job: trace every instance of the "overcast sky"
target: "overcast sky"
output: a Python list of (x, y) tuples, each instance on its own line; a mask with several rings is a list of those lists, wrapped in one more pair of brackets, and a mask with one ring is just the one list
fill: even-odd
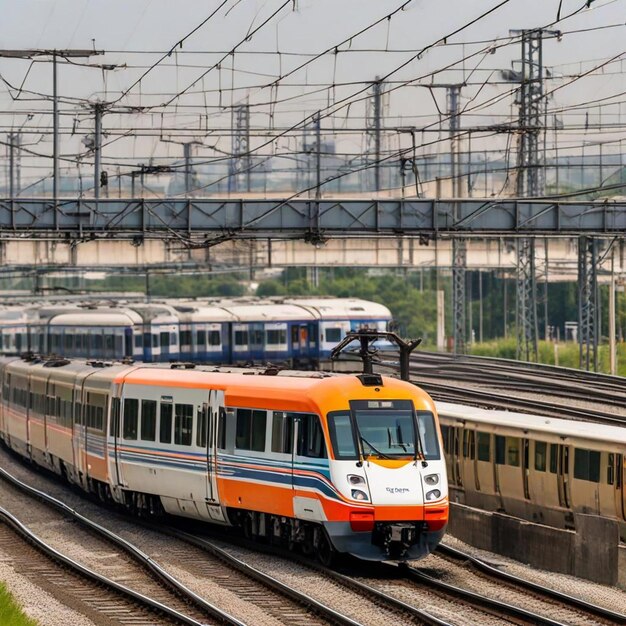
[[(198, 128), (193, 138), (204, 142), (203, 128), (230, 126), (229, 104), (248, 101), (253, 105), (253, 126), (294, 124), (308, 114), (351, 96), (358, 101), (349, 109), (340, 109), (328, 123), (334, 126), (363, 124), (364, 104), (353, 96), (368, 86), (353, 84), (329, 90), (325, 86), (346, 81), (370, 81), (391, 72), (390, 81), (416, 81), (385, 97), (388, 124), (417, 126), (437, 120), (437, 107), (445, 110), (445, 90), (436, 90), (433, 96), (415, 84), (469, 82), (463, 93), (462, 105), (475, 115), (472, 125), (515, 113), (513, 99), (506, 96), (512, 86), (502, 85), (497, 70), (507, 68), (520, 56), (520, 45), (496, 46), (489, 55), (489, 42), (508, 37), (510, 29), (543, 27), (585, 5), (584, 0), (510, 0), (484, 18), (416, 58), (413, 51), (423, 49), (500, 4), (498, 0), (414, 0), (388, 20), (282, 81), (278, 90), (266, 85), (310, 58), (290, 53), (315, 54), (335, 45), (403, 5), (402, 0), (293, 0), (270, 19), (285, 0), (227, 0), (221, 11), (186, 41), (183, 47), (147, 75), (118, 105), (153, 106), (152, 114), (106, 115), (105, 128)], [(64, 150), (77, 150), (77, 137), (93, 126), (87, 102), (114, 102), (165, 51), (171, 48), (221, 4), (219, 0), (1, 0), (0, 49), (47, 48), (82, 48), (104, 50), (107, 54), (84, 61), (90, 64), (110, 63), (119, 66), (113, 70), (60, 65), (58, 86), (63, 97), (85, 100), (63, 103)], [(610, 97), (625, 90), (623, 58), (580, 81), (571, 78), (625, 51), (626, 0), (597, 0), (582, 12), (551, 27), (566, 32), (560, 41), (550, 39), (544, 42), (544, 62), (556, 77), (546, 88), (556, 90), (549, 107), (567, 107), (591, 99), (606, 98), (605, 119), (621, 115), (621, 97)], [(28, 92), (50, 95), (52, 70), (50, 63), (0, 58), (0, 75), (14, 87), (23, 87), (15, 103), (6, 85), (0, 89), (0, 135), (13, 127), (33, 128), (31, 139), (38, 142), (41, 153), (50, 151), (49, 136), (34, 134), (51, 126), (50, 103)], [(115, 141), (106, 155), (141, 152), (150, 155), (178, 154), (181, 149), (153, 139)], [(226, 58), (218, 68), (206, 71), (222, 57), (218, 52), (237, 47), (237, 53)], [(269, 22), (240, 46), (247, 36), (269, 18)], [(274, 107), (264, 104), (276, 99), (285, 101)], [(261, 51), (274, 52), (269, 55), (244, 54)], [(605, 28), (584, 33), (570, 31)], [(186, 95), (174, 97), (189, 86)], [(204, 72), (207, 76), (190, 87)], [(26, 110), (35, 114), (27, 120)]]

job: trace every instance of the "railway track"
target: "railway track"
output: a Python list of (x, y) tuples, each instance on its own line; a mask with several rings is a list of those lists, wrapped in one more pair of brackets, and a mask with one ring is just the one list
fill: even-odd
[[(122, 537), (72, 509), (59, 500), (26, 484), (0, 468), (0, 478), (8, 482), (15, 488), (57, 510), (62, 515), (71, 519), (122, 551), (159, 582), (163, 586), (152, 591), (149, 597), (163, 596), (163, 591), (171, 594), (171, 590), (178, 596), (177, 600), (202, 612), (186, 623), (206, 623), (206, 616), (210, 617), (213, 623), (221, 623), (242, 626), (245, 622), (220, 609), (184, 584), (169, 572), (179, 564), (185, 564), (192, 576), (218, 585), (240, 601), (262, 606), (262, 610), (280, 622), (302, 626), (315, 626), (321, 624), (335, 624), (341, 626), (358, 626), (358, 622), (263, 573), (238, 560), (227, 558), (216, 549), (210, 554), (199, 560), (198, 550), (189, 548), (190, 541), (180, 541), (178, 546), (170, 547), (167, 555), (161, 555), (167, 563), (167, 568)], [(136, 572), (124, 576), (137, 580)]]
[(442, 543), (438, 546), (436, 554), (450, 560), (472, 568), (490, 579), (521, 590), (525, 593), (529, 592), (556, 606), (563, 606), (575, 612), (579, 612), (588, 620), (599, 618), (610, 623), (626, 623), (626, 614), (621, 613), (586, 601), (581, 598), (552, 589), (529, 580), (512, 574), (497, 568), (492, 565), (465, 552)]
[[(459, 561), (474, 560), (477, 573), (473, 571), (469, 584), (451, 584), (433, 575), (432, 568), (415, 567), (405, 564), (377, 564), (373, 566), (359, 562), (358, 566), (348, 568), (347, 573), (330, 569), (281, 549), (249, 542), (238, 538), (226, 538), (228, 542), (237, 546), (293, 560), (346, 588), (363, 594), (402, 619), (416, 619), (428, 624), (459, 623), (451, 607), (461, 605), (470, 617), (465, 623), (486, 623), (490, 620), (550, 626), (566, 625), (619, 624), (626, 623), (626, 615), (541, 586), (508, 573), (499, 571), (487, 564), (482, 569), (479, 560), (447, 546), (442, 547), (443, 556), (431, 557)], [(485, 580), (490, 580), (490, 594), (475, 590), (485, 586)], [(468, 578), (468, 568), (461, 567), (463, 578)], [(200, 545), (214, 542), (196, 538)], [(515, 600), (505, 602), (503, 595)]]
[(83, 566), (43, 541), (16, 517), (4, 508), (0, 508), (0, 548), (9, 557), (14, 569), (65, 604), (71, 603), (75, 609), (91, 618), (105, 616), (114, 624), (129, 625), (146, 624), (183, 624), (191, 626), (201, 626), (208, 623), (216, 624), (220, 623), (239, 624), (224, 615), (224, 620), (212, 619), (209, 623), (206, 618), (198, 619), (154, 597), (149, 597), (100, 574), (93, 569)]

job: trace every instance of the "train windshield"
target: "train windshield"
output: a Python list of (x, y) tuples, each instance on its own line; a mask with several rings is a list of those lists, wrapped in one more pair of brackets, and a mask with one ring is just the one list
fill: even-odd
[[(439, 448), (433, 414), (426, 411), (414, 411), (411, 401), (352, 401), (351, 406), (352, 412), (339, 411), (328, 414), (331, 438), (336, 458), (342, 460), (359, 459), (359, 448), (364, 457), (387, 459), (407, 457), (422, 457), (429, 460), (439, 458)], [(419, 442), (416, 438), (416, 424), (418, 428)]]

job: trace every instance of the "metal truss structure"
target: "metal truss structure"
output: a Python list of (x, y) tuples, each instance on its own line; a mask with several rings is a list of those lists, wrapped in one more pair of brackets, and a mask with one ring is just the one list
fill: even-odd
[(464, 354), (466, 350), (466, 335), (467, 331), (466, 320), (466, 278), (467, 252), (466, 239), (458, 237), (453, 240), (452, 278), (453, 298), (453, 328), (454, 352), (458, 354)]
[(62, 199), (56, 206), (51, 198), (17, 198), (12, 200), (0, 200), (0, 239), (30, 238), (62, 241), (101, 238), (176, 240), (204, 245), (231, 239), (303, 239), (316, 243), (332, 237), (396, 237), (400, 235), (455, 236), (539, 236), (622, 235), (626, 230), (626, 202), (567, 202), (504, 200), (437, 200), (415, 199), (387, 200), (279, 199), (267, 200), (245, 199), (112, 199)]
[(544, 152), (542, 144), (543, 130), (545, 126), (546, 104), (544, 93), (544, 73), (542, 53), (542, 43), (545, 31), (538, 29), (536, 30), (525, 30), (521, 32), (522, 55), (521, 84), (519, 94), (519, 128), (517, 193), (519, 197), (537, 197), (543, 195), (545, 186), (544, 159)]
[(516, 308), (516, 326), (517, 340), (516, 359), (526, 361), (538, 361), (538, 333), (535, 262), (535, 242), (533, 238), (520, 238), (517, 242)]
[(248, 104), (233, 106), (232, 115), (232, 157), (230, 161), (229, 174), (229, 190), (232, 192), (249, 192), (251, 189), (251, 166), (250, 135), (250, 108)]
[(598, 366), (598, 356), (599, 322), (600, 318), (599, 309), (599, 300), (597, 276), (599, 241), (592, 237), (580, 237), (578, 244), (578, 291), (579, 313), (579, 367), (588, 370), (592, 369), (597, 372)]

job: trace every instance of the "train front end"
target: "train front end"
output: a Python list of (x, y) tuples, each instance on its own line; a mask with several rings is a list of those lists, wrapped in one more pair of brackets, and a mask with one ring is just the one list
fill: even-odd
[(374, 375), (364, 375), (359, 399), (348, 399), (349, 409), (330, 411), (327, 416), (329, 434), (334, 456), (330, 463), (331, 478), (343, 501), (342, 514), (323, 523), (335, 550), (369, 560), (399, 559), (404, 560), (423, 558), (433, 551), (444, 535), (448, 519), (448, 494), (445, 462), (441, 442), (439, 425), (433, 401), (427, 394), (411, 384)]

